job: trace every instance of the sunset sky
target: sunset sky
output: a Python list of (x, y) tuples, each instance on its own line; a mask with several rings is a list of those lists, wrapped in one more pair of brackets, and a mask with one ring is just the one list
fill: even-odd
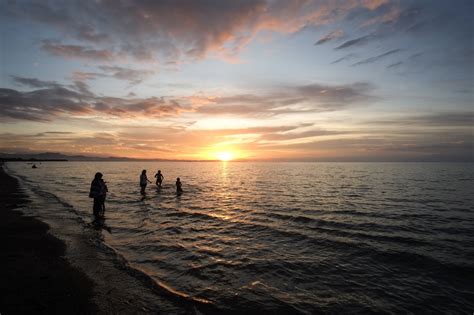
[(314, 161), (390, 161), (429, 160), (450, 161), (473, 160), (474, 1), (345, 0), (333, 1), (278, 0), (274, 1), (118, 1), (16, 1), (0, 0), (1, 49), (0, 54), (0, 153), (60, 152), (66, 154), (174, 159), (215, 159), (230, 153), (232, 159), (262, 159)]

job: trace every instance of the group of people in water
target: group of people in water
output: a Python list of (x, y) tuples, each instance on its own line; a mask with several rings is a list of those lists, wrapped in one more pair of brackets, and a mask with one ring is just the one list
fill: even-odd
[[(106, 183), (103, 179), (103, 173), (97, 172), (94, 178), (91, 183), (89, 197), (93, 199), (93, 213), (95, 217), (103, 217), (105, 213), (105, 201), (108, 190)], [(139, 181), (140, 187), (140, 192), (143, 196), (147, 193), (145, 191), (148, 183), (153, 183), (147, 178), (146, 170), (142, 170)], [(154, 176), (156, 179), (156, 187), (161, 190), (164, 177), (159, 169)], [(177, 195), (181, 195), (183, 192), (182, 188), (182, 184), (179, 177), (176, 180), (176, 191)]]

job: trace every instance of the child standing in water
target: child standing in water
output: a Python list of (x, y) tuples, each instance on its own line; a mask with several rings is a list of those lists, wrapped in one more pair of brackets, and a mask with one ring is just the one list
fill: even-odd
[(145, 191), (147, 184), (147, 183), (151, 183), (151, 181), (149, 181), (146, 174), (146, 170), (142, 170), (142, 172), (140, 176), (140, 185), (141, 189), (140, 193), (143, 195), (145, 195)]
[(179, 177), (178, 177), (176, 181), (176, 193), (179, 195), (183, 193), (182, 186), (182, 184)]
[(156, 186), (157, 184), (158, 188), (161, 188), (162, 184), (163, 179), (164, 181), (164, 176), (162, 175), (161, 170), (158, 170), (156, 174), (154, 176), (156, 179)]

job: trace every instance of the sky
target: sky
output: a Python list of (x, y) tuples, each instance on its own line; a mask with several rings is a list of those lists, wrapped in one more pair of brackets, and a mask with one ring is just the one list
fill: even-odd
[(474, 9), (474, 1), (412, 0), (231, 0), (227, 1), (195, 0), (160, 0), (16, 1), (0, 0), (0, 153), (23, 153), (57, 152), (71, 154), (159, 159), (228, 159), (292, 161), (473, 161)]

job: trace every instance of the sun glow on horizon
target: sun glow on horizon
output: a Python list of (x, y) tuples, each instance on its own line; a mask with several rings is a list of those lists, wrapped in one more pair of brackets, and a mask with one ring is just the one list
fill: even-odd
[(234, 156), (231, 152), (225, 151), (221, 152), (217, 152), (216, 155), (217, 159), (221, 160), (222, 161), (228, 161), (233, 160)]

